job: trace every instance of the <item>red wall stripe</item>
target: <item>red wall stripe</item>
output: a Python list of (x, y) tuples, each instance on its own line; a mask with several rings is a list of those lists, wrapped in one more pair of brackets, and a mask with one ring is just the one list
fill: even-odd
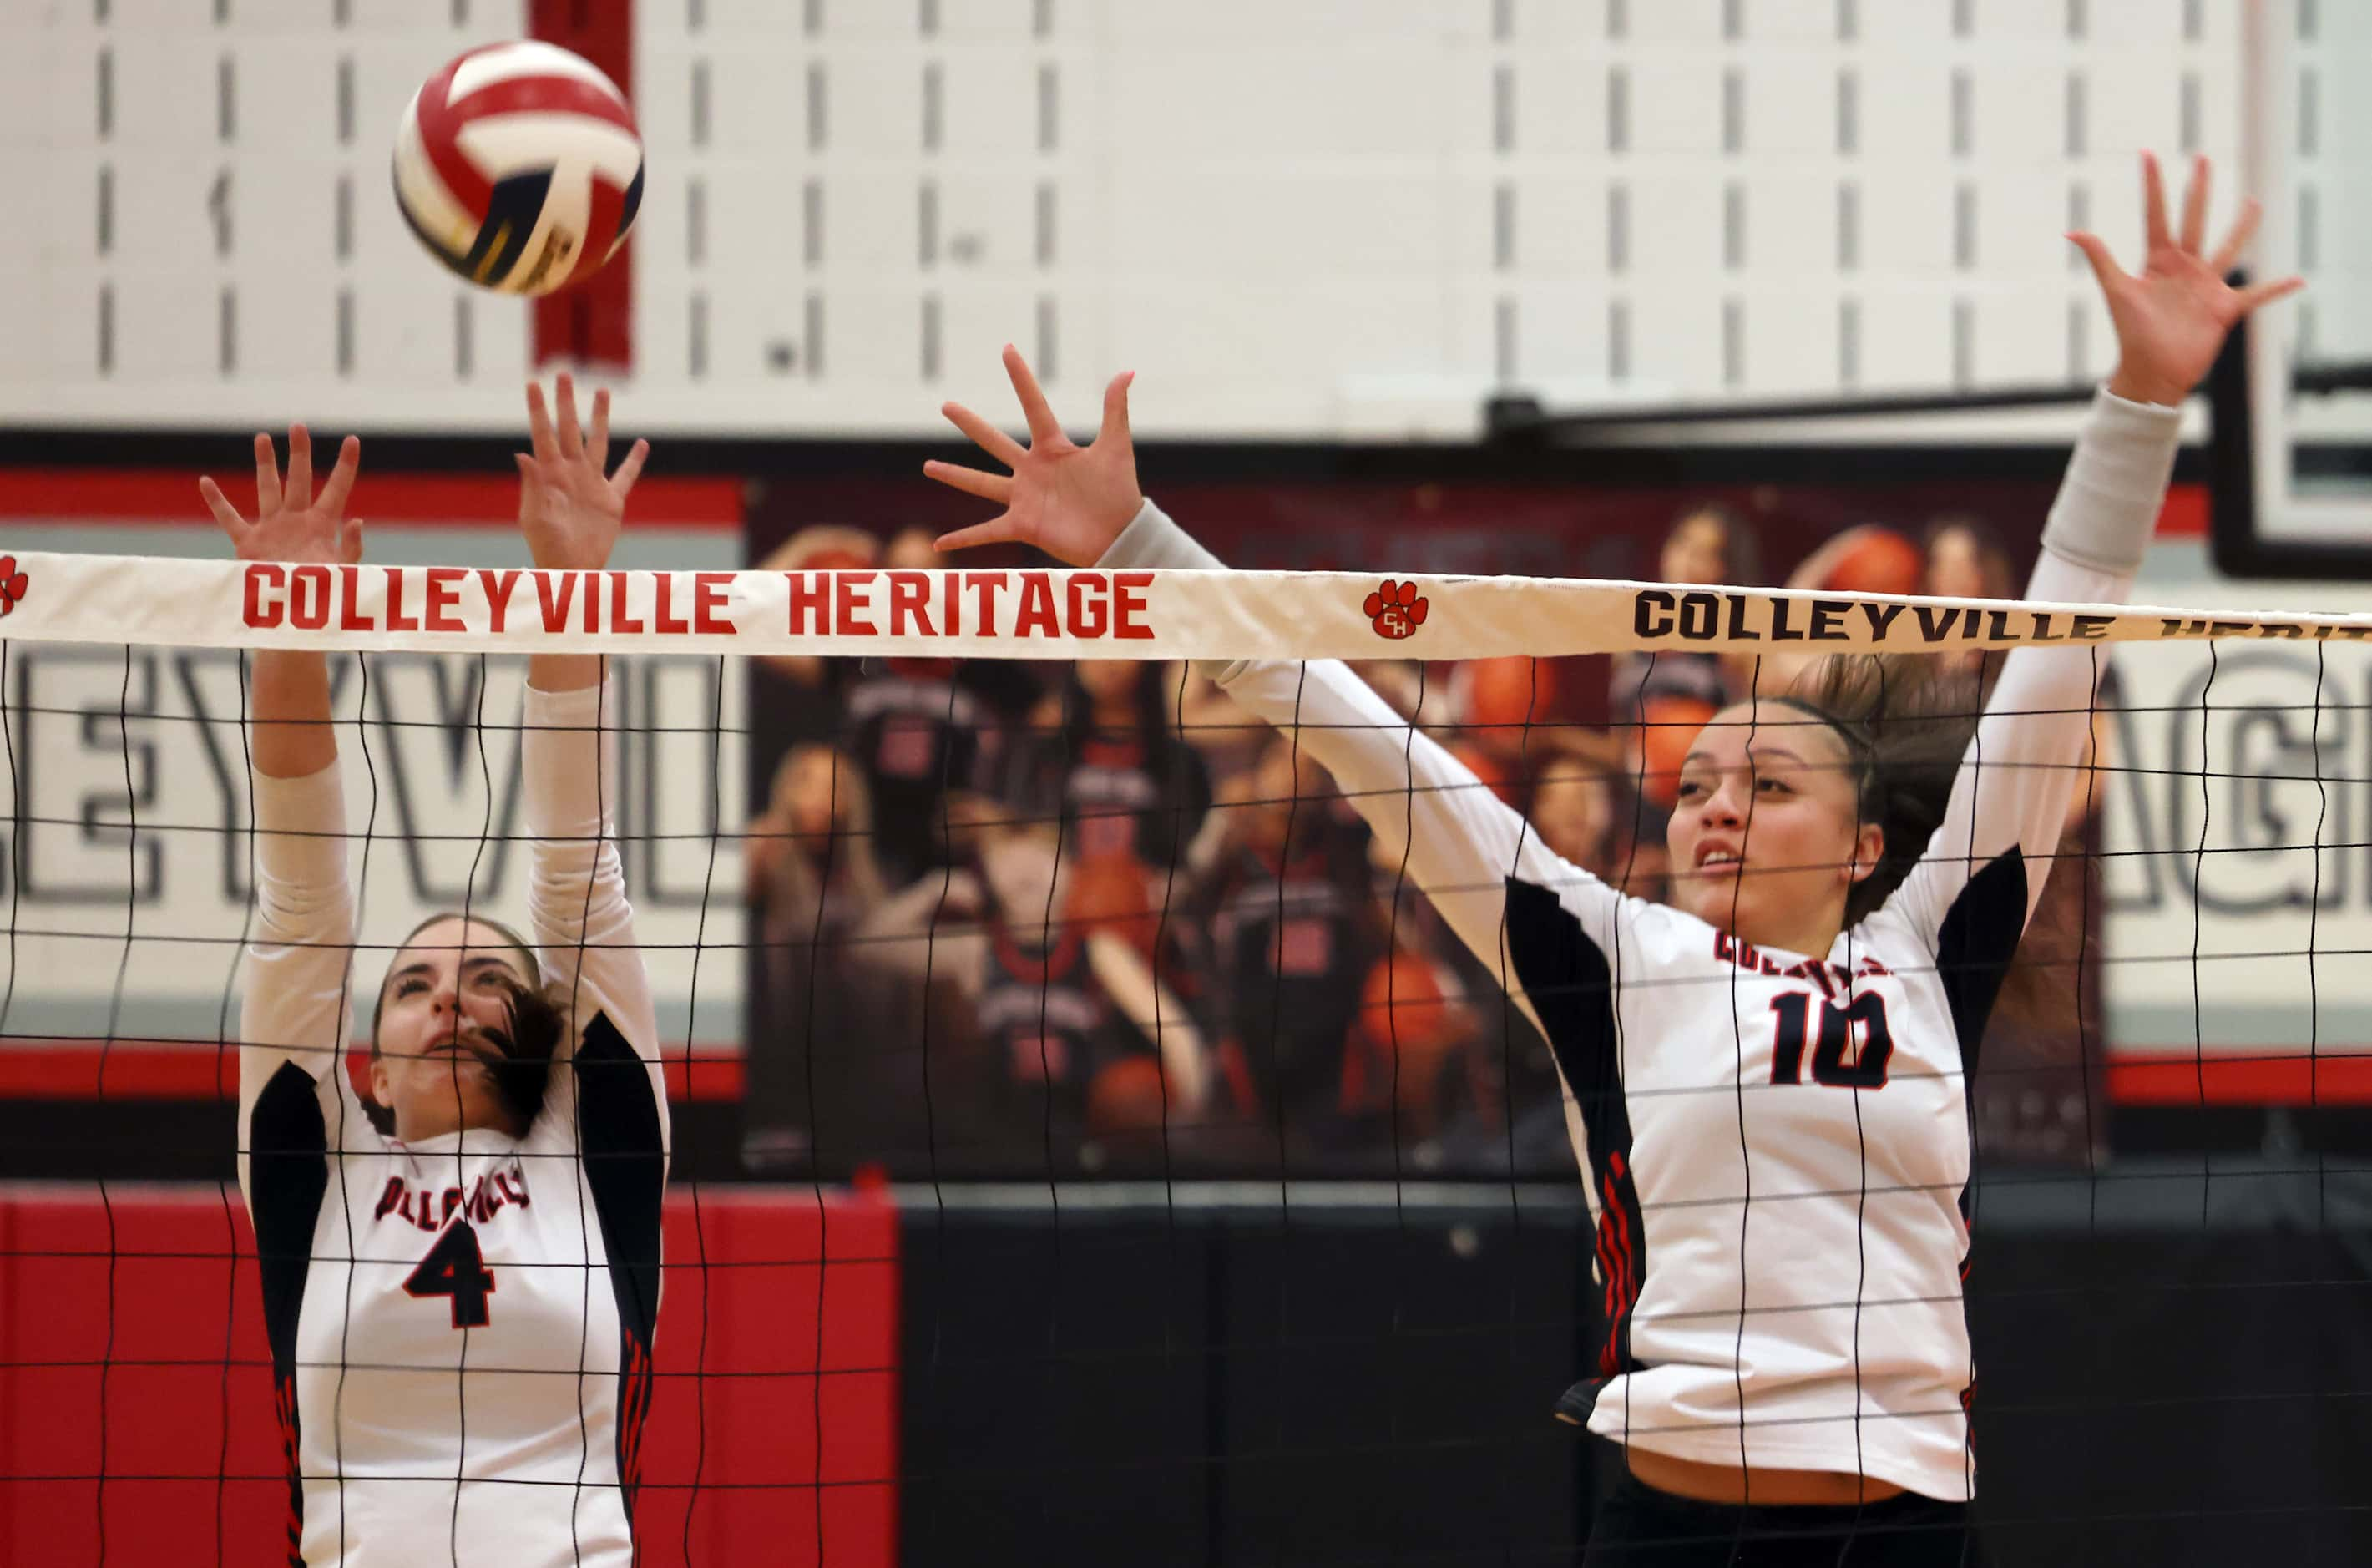
[[(33, 519), (148, 526), (182, 520), (210, 533), (215, 527), (197, 496), (196, 472), (0, 468), (0, 521)], [(367, 523), (483, 528), (516, 517), (518, 482), (515, 475), (371, 474), (366, 459), (350, 509)], [(681, 527), (738, 530), (742, 521), (742, 484), (736, 479), (652, 476), (638, 482), (630, 504), (629, 528)], [(251, 470), (234, 442), (214, 472), (235, 505), (248, 506), (254, 501)]]
[(2115, 1060), (2106, 1067), (2110, 1097), (2117, 1104), (2160, 1106), (2262, 1106), (2359, 1105), (2372, 1103), (2372, 1053), (2306, 1055), (2293, 1049), (2252, 1054), (2229, 1052), (2209, 1057), (2173, 1056), (2154, 1060)]
[[(49, 1040), (0, 1044), (0, 1099), (236, 1099), (238, 1090), (237, 1047), (188, 1042)], [(672, 1101), (738, 1101), (742, 1094), (745, 1064), (740, 1051), (728, 1045), (704, 1045), (662, 1051), (669, 1096)]]
[[(601, 272), (533, 303), (530, 365), (541, 366), (552, 359), (625, 369), (634, 364), (633, 273), (634, 244), (632, 238)], [(634, 94), (633, 40), (634, 0), (531, 0), (529, 9), (529, 36), (571, 50), (601, 69), (633, 100)]]
[(2212, 510), (2210, 494), (2205, 484), (2180, 483), (2170, 487), (2155, 531), (2159, 538), (2203, 538), (2207, 536)]

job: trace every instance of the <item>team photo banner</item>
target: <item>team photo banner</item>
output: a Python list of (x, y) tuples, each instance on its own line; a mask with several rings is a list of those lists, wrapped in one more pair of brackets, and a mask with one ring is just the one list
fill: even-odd
[(1180, 570), (538, 571), (521, 568), (309, 565), (29, 552), (0, 557), (0, 640), (186, 647), (310, 648), (322, 650), (1194, 659), (1538, 656), (1630, 651), (1915, 651), (2232, 638), (2330, 642), (2372, 641), (2372, 615), (2273, 614), (2250, 617), (2175, 609), (1903, 598), (1544, 578)]

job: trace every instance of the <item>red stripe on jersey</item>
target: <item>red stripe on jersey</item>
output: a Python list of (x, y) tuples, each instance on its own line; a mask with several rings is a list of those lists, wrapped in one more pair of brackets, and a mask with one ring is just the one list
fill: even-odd
[(1610, 1329), (1618, 1315), (1616, 1305), (1620, 1290), (1620, 1264), (1614, 1255), (1612, 1237), (1614, 1225), (1609, 1215), (1611, 1206), (1602, 1196), (1601, 1219), (1599, 1228), (1598, 1250), (1603, 1284), (1602, 1311), (1610, 1329), (1608, 1339), (1601, 1347), (1600, 1363), (1601, 1373), (1610, 1374), (1609, 1364), (1612, 1343)]
[(274, 1374), (274, 1411), (284, 1450), (289, 1490), (287, 1568), (304, 1568), (302, 1554), (302, 1478), (295, 1383), (293, 1374)]
[(630, 1518), (639, 1481), (642, 1444), (646, 1418), (651, 1408), (654, 1392), (653, 1365), (649, 1353), (635, 1335), (629, 1331), (623, 1338), (624, 1355), (621, 1372), (618, 1448), (619, 1475)]
[(1607, 1336), (1600, 1353), (1601, 1372), (1610, 1376), (1622, 1372), (1621, 1349), (1627, 1329), (1627, 1321), (1639, 1295), (1640, 1280), (1636, 1263), (1637, 1238), (1634, 1234), (1633, 1214), (1637, 1206), (1635, 1192), (1624, 1157), (1620, 1150), (1610, 1152), (1608, 1160), (1609, 1179), (1602, 1187), (1602, 1214), (1611, 1219), (1620, 1253), (1621, 1267), (1610, 1279)]
[(1604, 1309), (1607, 1333), (1600, 1349), (1599, 1365), (1601, 1375), (1611, 1376), (1618, 1371), (1616, 1353), (1617, 1329), (1626, 1291), (1624, 1282), (1628, 1265), (1621, 1237), (1623, 1222), (1618, 1200), (1609, 1182), (1601, 1184), (1600, 1230), (1610, 1265), (1607, 1268)]

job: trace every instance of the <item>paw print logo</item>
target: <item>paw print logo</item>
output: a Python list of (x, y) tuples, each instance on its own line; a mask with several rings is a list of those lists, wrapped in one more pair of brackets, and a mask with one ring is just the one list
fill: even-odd
[(1412, 636), (1428, 617), (1428, 599), (1419, 595), (1414, 582), (1397, 583), (1391, 579), (1383, 579), (1379, 590), (1367, 595), (1362, 609), (1372, 619), (1375, 632), (1383, 638), (1398, 641)]
[(18, 569), (16, 557), (12, 554), (0, 557), (0, 617), (12, 611), (29, 591), (29, 576)]

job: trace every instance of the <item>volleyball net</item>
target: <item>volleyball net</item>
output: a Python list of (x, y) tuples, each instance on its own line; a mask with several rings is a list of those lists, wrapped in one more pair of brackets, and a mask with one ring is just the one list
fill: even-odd
[[(19, 1180), (0, 1202), (0, 1296), (9, 1302), (0, 1479), (29, 1560), (246, 1559), (285, 1512), (253, 1254), (231, 1172), (242, 965), (256, 875), (246, 648), (316, 648), (329, 656), (359, 907), (358, 992), (422, 917), (463, 906), (511, 919), (529, 873), (518, 769), (523, 655), (584, 651), (615, 657), (602, 738), (621, 761), (616, 829), (655, 993), (677, 1129), (655, 1401), (637, 1516), (648, 1562), (701, 1561), (762, 1538), (834, 1564), (891, 1561), (904, 1492), (945, 1483), (953, 1460), (900, 1425), (916, 1378), (959, 1389), (966, 1365), (1093, 1362), (1099, 1337), (1048, 1304), (1040, 1345), (911, 1364), (947, 1325), (901, 1324), (901, 1224), (1004, 1203), (1063, 1230), (1100, 1202), (1124, 1206), (1173, 1249), (1212, 1213), (1258, 1210), (1292, 1230), (1336, 1202), (1465, 1227), (1475, 1212), (1585, 1226), (1555, 1060), (1370, 818), (1408, 813), (1410, 790), (1346, 798), (1287, 727), (1254, 720), (1213, 679), (1232, 660), (1344, 658), (1398, 714), (1389, 743), (1431, 734), (1571, 865), (1648, 900), (1670, 893), (1663, 834), (1681, 752), (1730, 693), (1776, 689), (1823, 656), (1900, 656), (1965, 680), (1971, 700), (2018, 647), (2080, 648), (2103, 678), (2044, 900), (1971, 1082), (1981, 1237), (1987, 1181), (2077, 1190), (2091, 1214), (2121, 1176), (2111, 1131), (2119, 1106), (2359, 1103), (2370, 1095), (2364, 814), (2372, 616), (2024, 603), (1455, 575), (1032, 570), (550, 573), (472, 568), (285, 566), (24, 553), (0, 563), (0, 716), (9, 841), (0, 1071)], [(1443, 1331), (1445, 1344), (1591, 1343), (1599, 1300), (1570, 1283), (1536, 1299), (1508, 1272), (1494, 1320)], [(1232, 1461), (1201, 1451), (1140, 1458), (1205, 1483)], [(1397, 1323), (1337, 1327), (1328, 1343), (1400, 1344)], [(1104, 1459), (1070, 1452), (1030, 1461), (1045, 1475), (1093, 1476)], [(1407, 1460), (1425, 1446), (1414, 1434), (1334, 1446)], [(1167, 1307), (1157, 1344), (1113, 1353), (1177, 1359)], [(1543, 1418), (1561, 1365), (1527, 1382)]]

